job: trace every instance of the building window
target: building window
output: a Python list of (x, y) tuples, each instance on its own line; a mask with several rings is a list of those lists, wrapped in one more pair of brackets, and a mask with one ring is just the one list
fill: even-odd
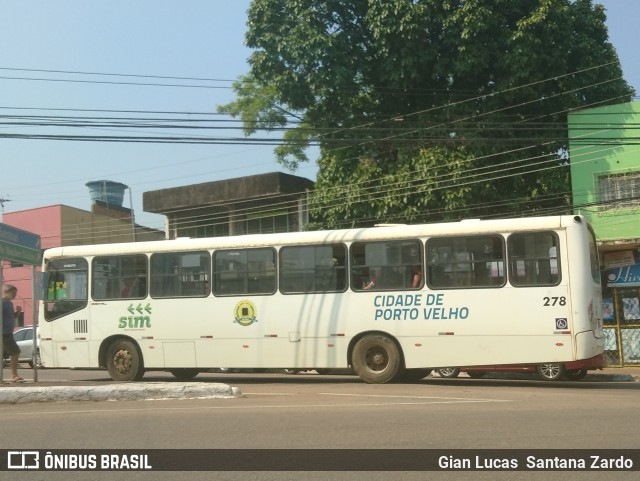
[(277, 211), (263, 211), (256, 213), (246, 215), (246, 227), (245, 232), (248, 234), (259, 234), (278, 233), (294, 231), (295, 230), (291, 224), (289, 211), (285, 210), (281, 210)]
[(604, 176), (598, 178), (601, 209), (607, 209), (625, 207), (631, 207), (640, 205), (640, 172), (631, 172)]

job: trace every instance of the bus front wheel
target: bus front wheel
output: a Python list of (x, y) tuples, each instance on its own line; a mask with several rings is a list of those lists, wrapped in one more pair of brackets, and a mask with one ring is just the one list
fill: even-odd
[(128, 340), (120, 339), (112, 343), (107, 350), (106, 359), (106, 366), (109, 374), (114, 381), (133, 381), (141, 379), (144, 374), (142, 357), (134, 343)]
[(446, 367), (445, 368), (441, 368), (437, 370), (437, 371), (440, 376), (440, 377), (447, 378), (457, 378), (460, 373), (460, 368)]
[(352, 366), (357, 375), (367, 383), (386, 383), (392, 381), (399, 373), (401, 366), (401, 358), (399, 349), (392, 339), (383, 335), (368, 335), (359, 340), (354, 347), (352, 357)]

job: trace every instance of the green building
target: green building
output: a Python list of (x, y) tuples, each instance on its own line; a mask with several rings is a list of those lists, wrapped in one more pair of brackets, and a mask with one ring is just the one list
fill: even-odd
[(585, 109), (574, 112), (568, 115), (570, 159), (574, 212), (585, 215), (594, 228), (600, 249), (603, 272), (604, 321), (610, 365), (628, 366), (633, 365), (640, 366), (640, 133), (640, 101)]

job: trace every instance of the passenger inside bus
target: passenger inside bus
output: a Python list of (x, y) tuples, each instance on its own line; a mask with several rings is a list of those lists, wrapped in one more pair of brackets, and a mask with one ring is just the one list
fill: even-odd
[(121, 291), (121, 298), (128, 298), (133, 296), (133, 292), (134, 288), (135, 280), (134, 278), (126, 278), (124, 281), (124, 286)]
[(422, 267), (419, 265), (413, 265), (412, 267), (411, 286), (413, 288), (417, 288), (421, 287), (423, 274), (422, 273)]
[(381, 268), (376, 268), (372, 269), (373, 273), (369, 281), (366, 285), (363, 286), (363, 289), (368, 289), (381, 288), (382, 275), (382, 271)]

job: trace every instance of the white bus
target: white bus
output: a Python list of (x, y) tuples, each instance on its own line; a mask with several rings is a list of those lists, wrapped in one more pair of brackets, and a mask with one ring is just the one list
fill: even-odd
[(422, 379), (435, 367), (572, 362), (576, 368), (593, 369), (605, 366), (598, 254), (593, 231), (579, 215), (498, 220), (476, 220), (425, 225), (387, 226), (342, 230), (188, 239), (54, 248), (45, 251), (43, 264), (48, 292), (40, 309), (39, 332), (43, 367), (106, 368), (113, 380), (139, 380), (147, 370), (165, 370), (182, 379), (191, 379), (200, 372), (219, 367), (246, 369), (353, 369), (362, 380), (371, 383)]

